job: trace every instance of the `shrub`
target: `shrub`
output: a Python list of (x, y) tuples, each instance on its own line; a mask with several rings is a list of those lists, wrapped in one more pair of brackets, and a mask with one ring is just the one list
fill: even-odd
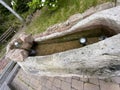
[(29, 8), (33, 11), (35, 11), (37, 9), (41, 9), (43, 7), (48, 7), (49, 10), (54, 10), (58, 8), (58, 0), (32, 0), (32, 1), (28, 3)]
[(22, 13), (28, 11), (29, 8), (27, 4), (30, 0), (11, 0), (11, 4), (13, 9), (19, 13)]

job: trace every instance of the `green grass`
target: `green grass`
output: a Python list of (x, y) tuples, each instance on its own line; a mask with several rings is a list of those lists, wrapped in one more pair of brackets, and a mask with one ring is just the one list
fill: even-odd
[(25, 30), (27, 34), (28, 33), (37, 34), (42, 32), (46, 30), (49, 26), (54, 25), (54, 24), (62, 22), (66, 20), (72, 15), (78, 13), (82, 13), (87, 9), (93, 6), (95, 6), (99, 4), (101, 4), (105, 2), (112, 1), (110, 0), (60, 0), (60, 5), (58, 6), (60, 6), (57, 10), (53, 12), (54, 11), (50, 11), (45, 8), (44, 8), (41, 10), (42, 12), (40, 16), (39, 16), (28, 25)]
[(6, 51), (6, 47), (5, 49), (6, 44), (0, 44), (0, 57), (1, 59), (4, 55)]

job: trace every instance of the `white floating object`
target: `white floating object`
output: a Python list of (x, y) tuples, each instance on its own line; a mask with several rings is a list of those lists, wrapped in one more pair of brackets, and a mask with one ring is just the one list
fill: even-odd
[(107, 38), (107, 36), (103, 36), (105, 35), (101, 36), (100, 35), (99, 40), (103, 40)]
[(82, 44), (86, 44), (87, 40), (85, 37), (81, 37), (83, 38), (80, 38), (80, 43)]
[(19, 43), (17, 42), (18, 41), (14, 42), (14, 45), (17, 47), (19, 47)]

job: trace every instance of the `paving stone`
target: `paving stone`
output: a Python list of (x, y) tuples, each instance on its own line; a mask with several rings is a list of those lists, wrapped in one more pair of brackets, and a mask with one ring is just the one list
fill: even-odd
[(42, 84), (43, 79), (41, 77), (40, 76), (39, 83), (41, 86)]
[(13, 82), (11, 84), (12, 86), (15, 90), (19, 90), (19, 84), (18, 80), (13, 80)]
[(78, 89), (71, 88), (71, 90), (76, 90)]
[(47, 81), (45, 86), (50, 89), (52, 89), (52, 82), (48, 80)]
[(57, 88), (57, 90), (61, 90), (63, 89)]
[(20, 74), (18, 71), (18, 73), (15, 77), (17, 78), (21, 75), (23, 74)]
[(34, 75), (29, 75), (26, 77), (30, 78), (34, 78), (35, 80), (39, 80), (40, 78), (40, 76)]
[(100, 87), (101, 89), (99, 90), (120, 90), (119, 84), (117, 84), (109, 82), (106, 83), (106, 82), (100, 80)]
[(60, 80), (56, 78), (55, 79), (53, 83), (53, 85), (59, 88), (61, 87), (61, 80)]
[(71, 83), (68, 83), (64, 81), (62, 81), (61, 89), (64, 90), (71, 90)]
[(49, 77), (48, 80), (52, 82), (54, 81), (55, 77)]
[(52, 90), (58, 90), (58, 88), (54, 86), (52, 86)]
[(15, 88), (16, 86), (18, 90), (29, 90), (28, 87), (28, 85), (22, 81), (20, 80), (19, 80), (15, 82), (16, 84)]
[(21, 71), (21, 75), (23, 78), (27, 76), (27, 77), (30, 76), (28, 77), (32, 76), (30, 75), (24, 71), (21, 70), (20, 73)]
[(81, 81), (75, 80), (77, 79), (72, 79), (72, 87), (79, 90), (83, 90), (83, 82)]
[(33, 78), (31, 78), (30, 81), (30, 86), (35, 88), (36, 89), (39, 85), (39, 81)]
[(46, 86), (47, 79), (43, 78), (42, 77), (40, 81), (39, 82), (39, 83), (44, 86), (45, 84)]
[(99, 85), (99, 81), (98, 78), (91, 78), (90, 77), (89, 82), (96, 85)]
[(22, 86), (18, 89), (21, 90), (29, 90), (28, 87)]
[[(84, 90), (100, 90), (98, 85), (91, 84), (89, 83), (85, 83), (84, 86)], [(107, 90), (107, 89), (106, 88), (106, 90)]]
[(85, 77), (81, 78), (80, 77), (80, 81), (85, 82), (87, 83), (89, 80), (89, 78), (83, 78)]
[[(95, 78), (90, 78), (89, 81), (91, 83), (83, 83), (88, 81), (88, 78), (86, 77), (82, 78), (78, 77), (47, 77), (43, 76), (41, 77), (37, 77), (34, 75), (30, 75), (24, 74), (24, 71), (20, 70), (22, 71), (18, 72), (18, 74), (13, 81), (12, 84), (15, 88), (15, 90), (83, 90), (84, 87), (84, 90), (99, 90), (99, 84), (100, 82), (100, 90), (120, 90), (119, 84), (107, 82), (104, 81), (99, 79), (99, 80)], [(115, 79), (118, 80), (119, 83), (119, 78), (116, 77)], [(20, 72), (20, 76), (19, 74)], [(26, 75), (28, 76), (25, 76)]]
[[(28, 90), (36, 90), (30, 87), (28, 87)], [(41, 89), (40, 88), (40, 90), (41, 90)]]
[(72, 79), (72, 77), (66, 77), (65, 80), (66, 82), (71, 83)]
[(30, 83), (30, 78), (28, 78), (27, 76), (23, 78), (21, 76), (20, 79), (27, 83)]
[(41, 90), (42, 88), (42, 86), (40, 84), (37, 89), (37, 90)]
[(120, 77), (112, 77), (112, 81), (116, 83), (120, 84)]
[(53, 77), (48, 76), (46, 77), (49, 81), (50, 78), (55, 78)]
[(80, 81), (82, 81), (86, 83), (88, 82), (90, 77), (83, 74), (82, 76), (81, 74)]
[(22, 73), (19, 74), (18, 72), (18, 77), (23, 78), (24, 78), (24, 74)]
[(65, 78), (67, 77), (56, 77), (59, 79), (63, 81), (65, 81)]
[(45, 87), (41, 87), (43, 88), (40, 90), (49, 90)]
[(41, 76), (41, 79), (46, 80), (47, 80), (47, 76)]
[(80, 80), (80, 77), (74, 76), (72, 76), (73, 79)]
[(0, 74), (2, 72), (5, 67), (10, 61), (7, 59), (3, 58), (3, 60), (1, 57), (0, 64)]
[(39, 84), (39, 80), (35, 79), (33, 83), (36, 89), (37, 87), (38, 89)]
[(0, 88), (0, 90), (11, 90), (9, 86), (8, 87), (7, 83), (4, 83)]

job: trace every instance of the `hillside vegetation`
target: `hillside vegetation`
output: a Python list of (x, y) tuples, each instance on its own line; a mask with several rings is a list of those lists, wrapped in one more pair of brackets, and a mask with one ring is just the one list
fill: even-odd
[(60, 0), (59, 4), (59, 8), (57, 10), (53, 11), (49, 10), (46, 8), (45, 7), (41, 9), (41, 15), (39, 16), (28, 25), (25, 30), (27, 34), (28, 33), (37, 34), (42, 32), (46, 30), (48, 27), (57, 23), (59, 23), (65, 21), (69, 17), (74, 14), (78, 13), (82, 13), (87, 9), (93, 6), (97, 6), (96, 5), (104, 3), (109, 1), (109, 2), (113, 0)]

